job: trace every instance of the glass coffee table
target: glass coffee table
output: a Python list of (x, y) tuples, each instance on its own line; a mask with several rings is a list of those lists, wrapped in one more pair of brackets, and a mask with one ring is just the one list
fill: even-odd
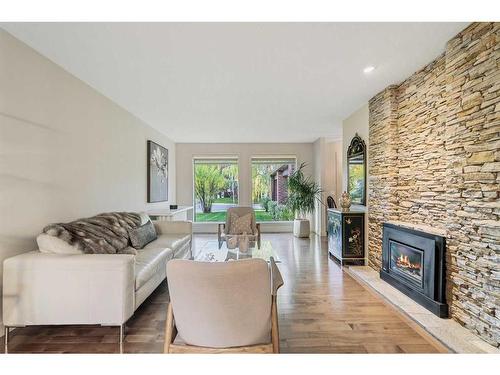
[(234, 248), (228, 248), (226, 240), (223, 242), (221, 247), (219, 250), (219, 245), (217, 240), (210, 240), (197, 249), (193, 249), (193, 260), (197, 261), (212, 262), (223, 262), (233, 260), (238, 260), (252, 258), (259, 258), (269, 262), (271, 257), (273, 257), (276, 263), (280, 263), (280, 261), (272, 246), (270, 241), (262, 241), (260, 247), (257, 247), (255, 242), (250, 244), (247, 250), (241, 250), (238, 245)]

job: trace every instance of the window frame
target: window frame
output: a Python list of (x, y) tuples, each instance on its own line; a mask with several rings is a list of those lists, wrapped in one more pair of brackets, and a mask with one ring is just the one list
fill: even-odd
[(238, 206), (240, 202), (240, 167), (239, 163), (240, 159), (239, 155), (233, 155), (235, 154), (227, 155), (199, 155), (193, 156), (191, 164), (192, 168), (192, 190), (193, 194), (192, 198), (193, 204), (193, 222), (199, 224), (212, 224), (221, 222), (219, 221), (199, 221), (196, 219), (197, 215), (197, 208), (196, 183), (196, 165), (210, 165), (225, 164), (223, 163), (236, 165), (237, 169), (237, 199), (236, 206)]

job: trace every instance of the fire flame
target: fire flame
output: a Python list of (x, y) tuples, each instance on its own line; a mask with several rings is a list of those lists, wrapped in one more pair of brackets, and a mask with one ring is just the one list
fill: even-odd
[(416, 263), (414, 264), (410, 261), (408, 256), (406, 255), (401, 254), (397, 259), (397, 265), (401, 267), (413, 269), (420, 269), (420, 264)]

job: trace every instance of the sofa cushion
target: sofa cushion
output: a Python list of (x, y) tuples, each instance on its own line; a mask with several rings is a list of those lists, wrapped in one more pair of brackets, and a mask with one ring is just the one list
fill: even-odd
[(185, 235), (181, 234), (163, 234), (158, 236), (156, 240), (146, 245), (143, 249), (162, 248), (169, 248), (173, 250), (174, 254), (181, 248), (191, 240), (191, 236), (189, 234)]
[[(154, 275), (158, 273), (162, 273), (166, 276), (166, 262), (173, 258), (173, 250), (163, 247), (154, 247), (146, 249), (138, 250), (135, 259), (135, 290), (137, 290), (143, 286)], [(157, 241), (153, 241), (150, 245)]]

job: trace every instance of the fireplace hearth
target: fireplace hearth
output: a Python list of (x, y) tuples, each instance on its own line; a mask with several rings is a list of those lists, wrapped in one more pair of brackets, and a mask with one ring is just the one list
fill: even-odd
[(383, 244), (381, 278), (407, 295), (439, 317), (444, 318), (448, 316), (448, 307), (446, 303), (445, 288), (445, 262), (444, 258), (445, 240), (443, 236), (408, 228), (404, 226), (388, 223), (383, 224)]

